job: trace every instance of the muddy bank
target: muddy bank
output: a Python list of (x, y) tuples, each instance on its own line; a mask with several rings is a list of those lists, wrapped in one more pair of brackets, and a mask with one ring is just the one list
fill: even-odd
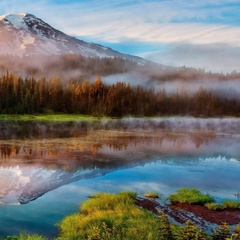
[(152, 199), (140, 198), (136, 198), (136, 205), (148, 210), (157, 215), (160, 211), (168, 215), (170, 219), (174, 222), (178, 224), (182, 224), (189, 220), (194, 224), (207, 231), (211, 232), (217, 224), (219, 225), (225, 222), (231, 225), (239, 224), (240, 220), (240, 209), (237, 210), (227, 209), (219, 211), (208, 210), (206, 207), (200, 205), (180, 204), (160, 204), (159, 202)]

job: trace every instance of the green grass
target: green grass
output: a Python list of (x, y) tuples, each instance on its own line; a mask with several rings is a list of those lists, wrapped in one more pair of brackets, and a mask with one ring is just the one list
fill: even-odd
[(240, 202), (239, 201), (229, 200), (225, 200), (222, 204), (224, 209), (239, 209), (240, 207)]
[(207, 207), (207, 209), (215, 211), (223, 210), (223, 205), (220, 203), (207, 203), (206, 202), (205, 207)]
[(101, 118), (87, 115), (75, 114), (48, 114), (34, 115), (30, 115), (26, 114), (22, 115), (0, 114), (0, 121), (3, 120), (8, 121), (12, 120), (17, 121), (40, 121), (59, 122), (66, 122), (85, 121), (96, 121), (100, 119), (109, 119), (111, 118), (103, 117)]
[(47, 240), (47, 238), (40, 236), (36, 234), (32, 235), (22, 234), (20, 234), (20, 236), (18, 240)]
[(113, 239), (117, 240), (124, 239), (137, 239), (141, 240), (152, 239), (158, 239), (160, 233), (155, 230), (159, 227), (155, 217), (151, 212), (141, 209), (134, 204), (135, 198), (134, 199), (135, 193), (126, 192), (117, 194), (103, 193), (94, 195), (88, 200), (81, 205), (79, 213), (74, 214), (65, 218), (59, 223), (60, 235), (57, 239), (60, 240), (66, 239), (70, 240), (77, 239)]
[(168, 201), (169, 199), (171, 203), (181, 203), (194, 204), (198, 204), (203, 205), (207, 203), (214, 202), (214, 201), (213, 197), (208, 194), (204, 194), (195, 188), (181, 188), (174, 193), (170, 195), (167, 199)]
[(36, 234), (31, 235), (25, 234), (21, 234), (18, 236), (9, 236), (5, 238), (0, 238), (0, 240), (47, 240), (47, 238), (40, 236)]
[(240, 202), (238, 201), (230, 200), (226, 200), (222, 203), (206, 203), (205, 206), (210, 210), (219, 211), (217, 210), (232, 209), (239, 209), (240, 207)]
[(146, 192), (144, 195), (145, 197), (150, 198), (159, 198), (160, 196), (160, 195), (157, 191), (153, 191), (151, 192)]
[[(91, 195), (88, 200), (82, 203), (78, 213), (65, 217), (58, 225), (60, 233), (54, 240), (78, 240), (82, 239), (91, 240), (136, 240), (134, 239), (143, 240), (190, 240), (194, 239), (198, 240), (233, 239), (240, 239), (240, 225), (236, 226), (234, 233), (227, 223), (217, 226), (214, 230), (213, 234), (209, 235), (188, 220), (181, 227), (170, 222), (169, 218), (165, 214), (160, 212), (158, 217), (152, 213), (134, 205), (138, 193), (129, 191), (116, 194), (102, 193)], [(206, 194), (203, 194), (194, 188), (183, 188), (178, 190), (175, 194), (186, 196), (192, 200), (193, 197), (202, 203), (204, 197), (205, 202), (207, 195), (209, 201), (213, 199)], [(34, 235), (21, 234), (18, 236), (10, 236), (6, 238), (0, 238), (0, 240), (48, 240), (36, 234)], [(205, 204), (211, 208), (222, 206), (230, 208), (239, 207), (239, 202), (230, 200), (220, 203), (216, 203), (209, 202)]]

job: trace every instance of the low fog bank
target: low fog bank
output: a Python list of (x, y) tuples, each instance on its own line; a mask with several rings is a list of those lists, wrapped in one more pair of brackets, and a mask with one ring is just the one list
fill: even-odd
[(204, 131), (213, 131), (217, 134), (240, 134), (240, 122), (238, 118), (203, 118), (181, 117), (170, 117), (168, 118), (124, 118), (122, 119), (103, 122), (103, 127), (106, 129), (130, 129), (128, 130), (135, 129), (139, 130), (144, 129), (160, 129), (172, 131), (178, 131), (182, 130), (187, 132), (199, 130)]
[(32, 138), (37, 139), (60, 138), (66, 138), (83, 136), (87, 136), (91, 132), (98, 130), (106, 130), (129, 131), (133, 131), (137, 134), (141, 134), (142, 131), (154, 130), (175, 131), (183, 132), (206, 131), (214, 132), (214, 134), (227, 135), (240, 135), (240, 122), (238, 118), (203, 118), (181, 117), (157, 118), (127, 118), (108, 120), (89, 121), (69, 122), (57, 122), (23, 121), (0, 121), (0, 139), (27, 139)]
[(240, 99), (240, 79), (219, 80), (216, 78), (211, 79), (209, 78), (201, 78), (193, 80), (187, 79), (174, 79), (164, 80), (160, 78), (156, 79), (150, 77), (143, 74), (139, 72), (130, 72), (128, 73), (116, 74), (103, 77), (102, 78), (103, 83), (110, 85), (114, 84), (117, 82), (122, 82), (129, 83), (133, 87), (140, 87), (146, 89), (151, 89), (155, 91), (155, 92), (163, 90), (168, 94), (181, 93), (195, 94), (199, 89), (203, 88), (208, 91), (221, 98), (222, 97), (228, 99)]
[(53, 75), (60, 77), (65, 73), (69, 74), (70, 79), (71, 75), (76, 76), (84, 74), (107, 76), (116, 74), (136, 72), (152, 80), (170, 81), (173, 80), (185, 80), (192, 81), (204, 79), (212, 79), (225, 80), (236, 79), (240, 80), (240, 73), (236, 71), (228, 72), (226, 73), (206, 71), (203, 69), (199, 69), (188, 67), (174, 67), (148, 62), (150, 63), (140, 64), (131, 60), (119, 58), (109, 58), (85, 57), (81, 55), (73, 54), (68, 54), (64, 55), (29, 55), (25, 56), (5, 55), (0, 55), (0, 73), (5, 73), (7, 70), (25, 77), (26, 76), (35, 76), (35, 77), (44, 75), (46, 77)]
[(120, 82), (124, 82), (128, 83), (133, 87), (139, 87), (156, 91), (164, 90), (167, 94), (180, 93), (182, 92), (190, 94), (195, 94), (201, 87), (211, 92), (215, 95), (222, 98), (239, 100), (240, 92), (240, 73), (234, 71), (230, 73), (218, 73), (206, 72), (202, 69), (198, 69), (183, 67), (177, 68), (164, 66), (156, 64), (140, 65), (131, 61), (118, 58), (89, 58), (78, 55), (56, 55), (28, 56), (22, 57), (6, 55), (7, 56), (0, 56), (0, 74), (4, 74), (8, 71), (16, 75), (23, 77), (33, 77), (38, 79), (43, 77), (48, 80), (55, 77), (59, 78), (63, 81), (67, 81), (72, 80), (81, 82), (85, 80), (92, 82), (100, 75), (104, 84), (111, 85)]
[(68, 55), (35, 55), (19, 57), (20, 56), (4, 55), (0, 56), (0, 74), (4, 74), (8, 71), (24, 78), (27, 77), (32, 77), (36, 78), (43, 77), (49, 79), (53, 77), (57, 77), (64, 81), (72, 80), (89, 80), (94, 79), (98, 76), (105, 76), (118, 73), (129, 72), (133, 70), (139, 71), (137, 70), (141, 68), (141, 66), (134, 62), (129, 60), (125, 60), (120, 58), (93, 58), (81, 56), (81, 55), (70, 54)]

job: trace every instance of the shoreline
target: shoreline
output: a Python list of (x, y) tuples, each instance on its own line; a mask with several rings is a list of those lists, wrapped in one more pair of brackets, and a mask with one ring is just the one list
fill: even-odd
[(197, 225), (202, 229), (207, 232), (212, 232), (217, 225), (221, 225), (224, 221), (231, 226), (239, 224), (240, 220), (240, 209), (227, 209), (219, 211), (215, 211), (207, 209), (206, 207), (201, 205), (183, 204), (177, 203), (179, 204), (162, 204), (155, 200), (142, 197), (138, 197), (135, 202), (136, 205), (150, 211), (155, 215), (159, 215), (159, 211), (164, 213), (169, 217), (171, 222), (181, 225), (185, 223), (186, 221), (190, 220), (193, 224)]

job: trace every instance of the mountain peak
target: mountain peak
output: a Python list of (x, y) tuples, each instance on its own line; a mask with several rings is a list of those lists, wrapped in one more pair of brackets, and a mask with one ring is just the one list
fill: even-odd
[(87, 57), (114, 58), (116, 57), (131, 60), (141, 64), (148, 62), (141, 58), (132, 55), (124, 54), (107, 47), (92, 43), (88, 43), (70, 36), (56, 29), (41, 19), (29, 13), (18, 13), (16, 14), (8, 14), (0, 17), (0, 54), (6, 54), (22, 56), (25, 55), (45, 55), (78, 54)]
[(16, 13), (14, 14), (8, 14), (2, 15), (0, 16), (0, 20), (4, 19), (13, 18), (22, 18), (26, 16), (28, 14), (26, 13)]
[(20, 13), (16, 14), (9, 14), (1, 16), (0, 17), (0, 21), (6, 24), (10, 24), (9, 23), (13, 25), (16, 29), (20, 29), (21, 28), (25, 25), (24, 18), (27, 14), (25, 13)]

